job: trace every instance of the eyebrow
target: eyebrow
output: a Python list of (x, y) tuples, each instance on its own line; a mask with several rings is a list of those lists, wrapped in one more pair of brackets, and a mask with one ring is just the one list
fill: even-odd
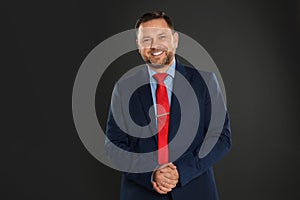
[[(167, 33), (163, 32), (158, 34), (159, 36), (163, 35), (167, 35)], [(147, 38), (151, 38), (151, 36), (143, 36), (142, 39)]]
[(165, 33), (161, 33), (157, 35), (166, 35), (168, 33), (163, 32)]
[(140, 39), (144, 39), (149, 38), (150, 39), (152, 37), (148, 36), (144, 36)]

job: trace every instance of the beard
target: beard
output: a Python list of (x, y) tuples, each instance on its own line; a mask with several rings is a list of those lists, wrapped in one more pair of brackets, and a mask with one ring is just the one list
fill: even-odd
[(152, 52), (154, 52), (158, 50), (156, 49), (152, 50), (150, 50), (146, 55), (142, 55), (141, 53), (143, 59), (146, 63), (147, 64), (154, 68), (161, 68), (172, 63), (174, 57), (174, 53), (170, 51), (166, 50), (163, 50), (164, 57), (162, 58), (157, 58), (154, 56), (152, 56)]

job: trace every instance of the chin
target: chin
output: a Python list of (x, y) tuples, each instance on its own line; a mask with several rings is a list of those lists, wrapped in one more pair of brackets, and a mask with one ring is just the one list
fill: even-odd
[(156, 69), (159, 69), (164, 67), (168, 65), (172, 62), (173, 59), (172, 54), (170, 55), (168, 55), (164, 58), (160, 60), (156, 60), (152, 61), (150, 57), (143, 57), (144, 61), (150, 66)]
[(151, 59), (149, 59), (149, 63), (152, 65), (159, 67), (162, 67), (169, 64), (167, 57), (164, 58), (160, 60), (151, 61)]
[(149, 62), (148, 64), (152, 67), (156, 69), (159, 69), (165, 67), (165, 65), (164, 64), (160, 64), (154, 63)]

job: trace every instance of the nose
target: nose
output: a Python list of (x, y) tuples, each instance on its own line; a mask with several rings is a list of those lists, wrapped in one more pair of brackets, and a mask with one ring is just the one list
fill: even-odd
[(151, 44), (150, 48), (155, 49), (159, 48), (160, 47), (160, 43), (158, 39), (154, 38), (152, 38), (151, 43)]

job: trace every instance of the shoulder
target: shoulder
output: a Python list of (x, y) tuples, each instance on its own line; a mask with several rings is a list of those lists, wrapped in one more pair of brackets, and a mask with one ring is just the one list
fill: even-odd
[(114, 90), (123, 91), (128, 91), (133, 89), (131, 88), (136, 88), (138, 87), (146, 84), (149, 83), (149, 77), (148, 72), (146, 66), (140, 66), (140, 67), (130, 70), (123, 75), (122, 76), (115, 84), (114, 86)]
[(181, 63), (181, 67), (185, 70), (183, 70), (186, 75), (186, 76), (190, 81), (192, 83), (199, 84), (204, 83), (202, 84), (206, 85), (211, 81), (209, 80), (214, 79), (215, 75), (214, 72), (211, 72), (198, 69), (196, 67), (187, 65), (182, 65)]
[(192, 66), (187, 66), (185, 65), (184, 67), (187, 73), (191, 75), (191, 77), (196, 78), (201, 78), (205, 79), (211, 76), (212, 76), (213, 72), (204, 71), (196, 68)]

